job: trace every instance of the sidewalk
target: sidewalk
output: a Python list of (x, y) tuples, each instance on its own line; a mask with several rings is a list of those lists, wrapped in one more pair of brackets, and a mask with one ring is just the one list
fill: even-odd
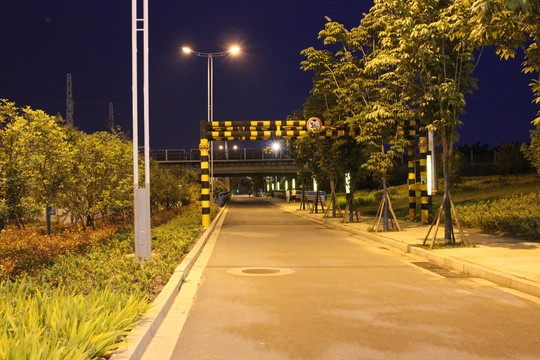
[[(488, 280), (500, 285), (540, 297), (540, 243), (530, 242), (512, 238), (486, 234), (469, 230), (465, 231), (465, 237), (472, 247), (439, 249), (430, 250), (421, 246), (429, 230), (429, 225), (423, 225), (407, 222), (400, 222), (401, 231), (379, 232), (373, 232), (369, 230), (374, 222), (374, 218), (363, 216), (358, 223), (343, 223), (343, 218), (325, 218), (321, 210), (318, 214), (312, 213), (308, 210), (300, 210), (300, 204), (276, 198), (268, 198), (268, 201), (280, 207), (285, 210), (327, 225), (349, 231), (403, 250), (425, 258), (437, 264), (457, 271)], [(440, 240), (444, 232), (444, 228), (441, 224), (436, 238)], [(427, 244), (431, 243), (434, 232), (432, 229)], [(456, 229), (456, 239), (458, 239), (458, 234)]]

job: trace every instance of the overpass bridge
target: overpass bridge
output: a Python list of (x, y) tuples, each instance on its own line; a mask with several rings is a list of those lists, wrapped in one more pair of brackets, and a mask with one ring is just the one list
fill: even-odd
[[(294, 164), (294, 160), (287, 152), (282, 150), (269, 153), (260, 148), (233, 148), (226, 151), (223, 149), (214, 149), (213, 164), (213, 175), (219, 177), (229, 177), (254, 175), (269, 176), (283, 176), (297, 173), (298, 167)], [(184, 149), (159, 149), (157, 150), (150, 150), (150, 157), (154, 160), (163, 165), (168, 166), (172, 165), (179, 166), (198, 172), (201, 170), (201, 158), (199, 149), (192, 149), (188, 151)]]

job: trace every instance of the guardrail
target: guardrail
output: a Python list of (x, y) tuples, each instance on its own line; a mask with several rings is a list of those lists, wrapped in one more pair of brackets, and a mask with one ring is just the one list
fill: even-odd
[[(257, 148), (232, 148), (226, 149), (214, 148), (213, 153), (213, 160), (257, 160), (280, 159), (289, 159), (293, 157), (285, 150), (265, 152), (265, 149)], [(200, 160), (200, 149), (190, 149), (189, 152), (184, 149), (150, 149), (150, 155), (151, 159), (161, 162), (188, 161)]]

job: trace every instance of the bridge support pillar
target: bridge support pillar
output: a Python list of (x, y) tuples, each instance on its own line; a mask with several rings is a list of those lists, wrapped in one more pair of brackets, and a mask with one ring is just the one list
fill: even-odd
[(201, 139), (200, 146), (199, 146), (201, 158), (201, 195), (202, 217), (202, 226), (207, 228), (210, 224), (210, 185), (209, 162), (209, 141), (206, 139)]

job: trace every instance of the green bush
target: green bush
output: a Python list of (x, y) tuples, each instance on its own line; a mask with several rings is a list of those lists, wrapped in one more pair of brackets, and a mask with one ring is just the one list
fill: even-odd
[(139, 320), (149, 307), (143, 295), (139, 293), (117, 293), (106, 287), (84, 294), (71, 294), (63, 289), (48, 290), (40, 289), (32, 282), (21, 280), (14, 282), (6, 281), (0, 282), (0, 326), (3, 330), (0, 340), (0, 358), (7, 360), (40, 359), (68, 359), (72, 360), (98, 358), (105, 355), (113, 349), (118, 347), (118, 343)]
[(536, 203), (536, 194), (532, 193), (525, 195), (518, 195), (507, 198), (503, 198), (495, 200), (479, 202), (461, 205), (457, 205), (456, 209), (463, 225), (467, 227), (497, 230), (514, 235), (526, 237), (537, 241), (540, 240), (540, 211)]

